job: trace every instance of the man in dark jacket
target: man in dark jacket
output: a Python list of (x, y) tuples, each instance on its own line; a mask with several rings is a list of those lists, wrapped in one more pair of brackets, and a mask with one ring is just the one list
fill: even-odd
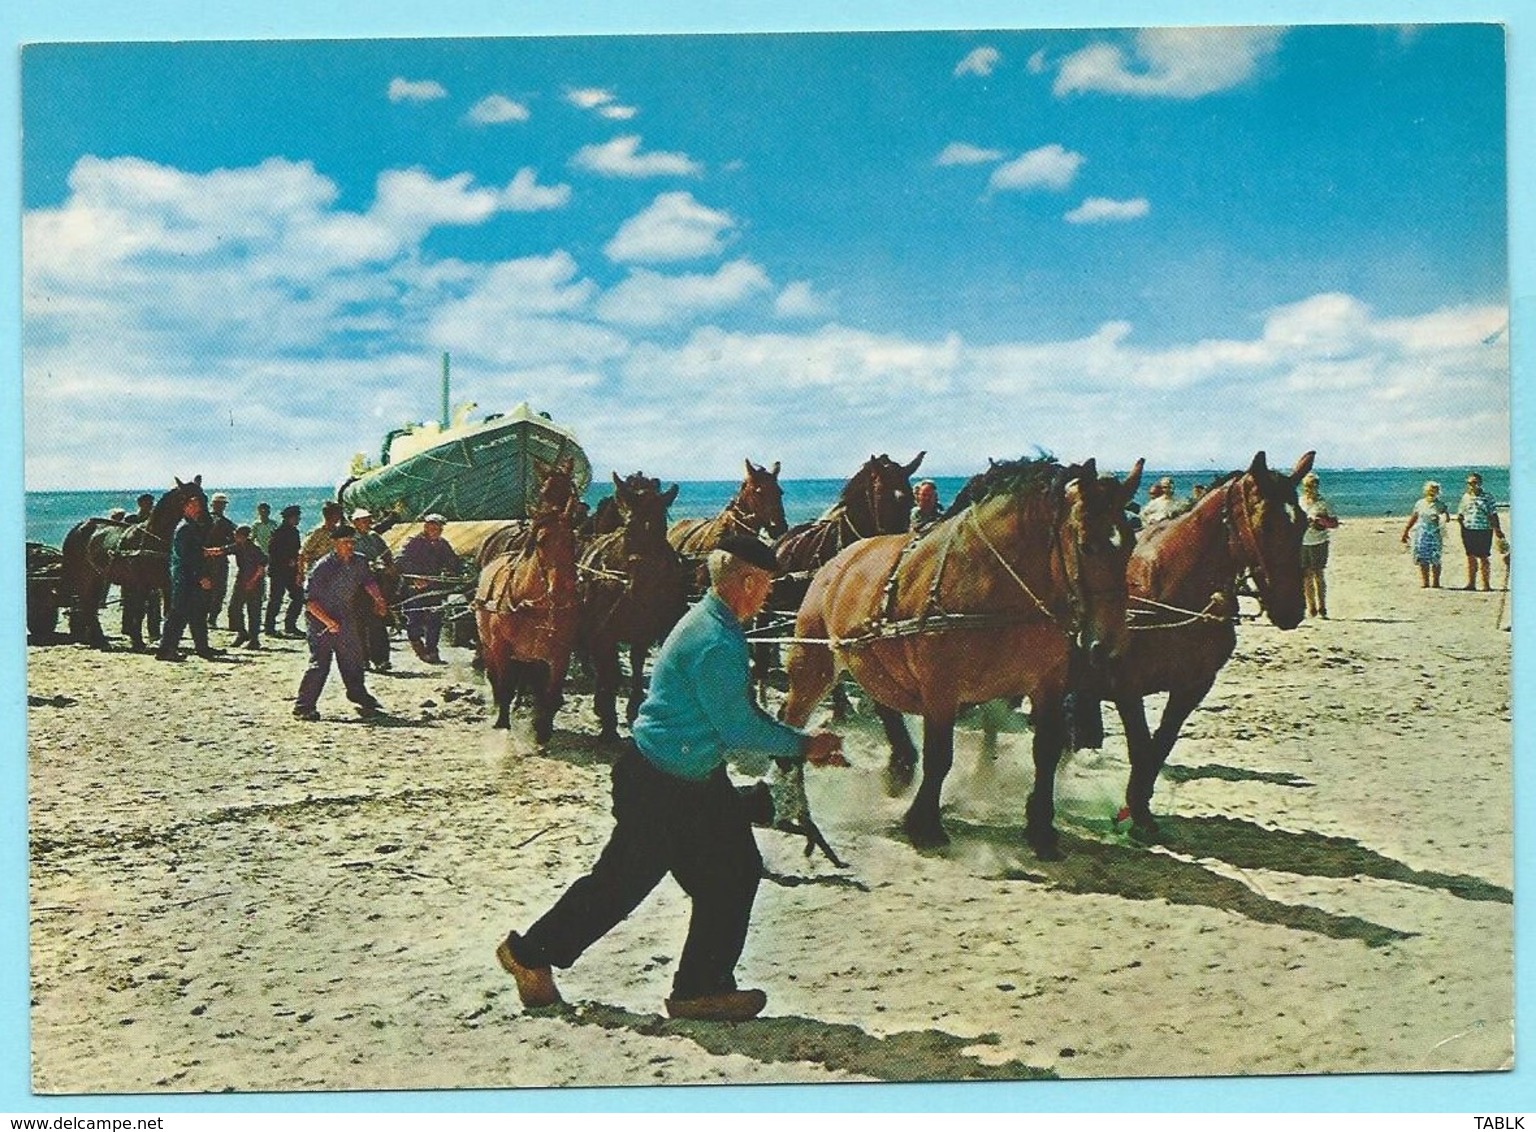
[(170, 594), (164, 628), (156, 657), (165, 661), (181, 660), (178, 649), (183, 632), (189, 629), (197, 656), (210, 658), (222, 652), (210, 647), (208, 639), (208, 598), (212, 585), (209, 575), (209, 563), (213, 555), (223, 556), (224, 547), (208, 547), (203, 498), (200, 494), (188, 495), (183, 505), (183, 519), (173, 533), (169, 555)]
[[(236, 524), (225, 514), (229, 499), (225, 493), (218, 492), (209, 497), (209, 509), (207, 542), (210, 547), (224, 547), (227, 551), (233, 547)], [(208, 597), (208, 624), (210, 628), (216, 627), (220, 610), (224, 608), (224, 598), (228, 589), (229, 561), (226, 556), (209, 559), (209, 574), (211, 585)], [(239, 630), (231, 617), (228, 621), (229, 628)]]
[(265, 631), (268, 637), (276, 636), (276, 622), (286, 594), (289, 601), (285, 619), (285, 636), (292, 638), (299, 637), (298, 618), (304, 603), (300, 557), (301, 540), (298, 525), (302, 510), (296, 505), (290, 505), (281, 510), (281, 524), (272, 534), (268, 547), (268, 576), (270, 580), (269, 600), (265, 614)]

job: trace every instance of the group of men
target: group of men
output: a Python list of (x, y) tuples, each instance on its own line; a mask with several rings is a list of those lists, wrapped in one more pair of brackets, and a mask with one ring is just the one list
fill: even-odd
[[(305, 534), (300, 532), (301, 507), (286, 505), (274, 523), (269, 503), (258, 503), (253, 523), (237, 525), (227, 516), (228, 496), (215, 492), (205, 504), (201, 494), (188, 495), (169, 547), (169, 591), (162, 625), (156, 593), (132, 597), (149, 603), (149, 631), (159, 635), (158, 660), (180, 662), (182, 636), (190, 635), (195, 655), (209, 659), (224, 654), (208, 638), (224, 610), (235, 647), (260, 650), (262, 634), (307, 640), (311, 657), (296, 697), (294, 716), (305, 720), (319, 719), (316, 703), (334, 661), (351, 700), (365, 716), (381, 709), (364, 685), (364, 670), (390, 671), (389, 605), (380, 581), (398, 574), (406, 592), (401, 605), (412, 650), (424, 663), (444, 664), (439, 651), (445, 591), (455, 587), (462, 568), (459, 557), (443, 535), (448, 520), (438, 512), (425, 516), (422, 532), (407, 541), (396, 561), (367, 509), (355, 509), (348, 520), (337, 502), (324, 504), (322, 522)], [(145, 521), (155, 501), (147, 494), (138, 500), (138, 514), (124, 522)], [(307, 624), (301, 633), (297, 622), (302, 613)]]

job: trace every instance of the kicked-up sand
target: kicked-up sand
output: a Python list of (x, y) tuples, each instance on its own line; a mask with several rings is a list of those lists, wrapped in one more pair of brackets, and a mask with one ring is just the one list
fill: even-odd
[[(29, 648), (31, 1083), (42, 1094), (1303, 1074), (1503, 1069), (1513, 1060), (1511, 640), (1507, 594), (1421, 589), (1394, 519), (1350, 519), (1334, 536), (1328, 619), (1285, 632), (1251, 618), (1208, 700), (1190, 719), (1153, 800), (1170, 843), (1135, 846), (1112, 823), (1126, 783), (1125, 748), (1112, 710), (1105, 749), (1073, 755), (1057, 778), (1065, 861), (1037, 862), (1021, 839), (1031, 760), (1023, 715), (1012, 716), (988, 759), (975, 721), (964, 722), (944, 805), (949, 848), (918, 853), (899, 832), (905, 801), (883, 793), (884, 739), (867, 714), (843, 724), (852, 768), (809, 771), (812, 809), (848, 869), (803, 856), (800, 839), (760, 830), (766, 869), (738, 979), (769, 992), (764, 1018), (740, 1025), (666, 1020), (662, 1007), (685, 928), (687, 901), (671, 880), (558, 980), (569, 1006), (552, 1014), (526, 1015), (492, 951), (508, 929), (526, 927), (592, 860), (608, 834), (608, 752), (596, 744), (589, 697), (573, 689), (547, 756), (535, 754), (525, 721), (509, 733), (491, 731), (485, 684), (458, 648), (448, 668), (427, 668), (397, 645), (395, 674), (368, 677), (391, 716), (369, 724), (354, 718), (333, 674), (314, 725), (289, 715), (306, 654), (299, 640), (178, 665), (68, 645)], [(1453, 531), (1444, 581), (1466, 580)]]

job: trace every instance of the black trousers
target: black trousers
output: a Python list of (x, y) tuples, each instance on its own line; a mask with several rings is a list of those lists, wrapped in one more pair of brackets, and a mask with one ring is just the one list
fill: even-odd
[(238, 635), (253, 643), (259, 642), (263, 601), (264, 586), (259, 583), (252, 589), (245, 589), (237, 581), (228, 606), (228, 624)]
[(288, 596), (289, 602), (285, 618), (285, 629), (291, 633), (297, 631), (298, 619), (304, 605), (304, 591), (294, 575), (269, 574), (270, 585), (269, 598), (264, 618), (266, 631), (270, 636), (276, 633), (276, 621), (282, 609), (284, 596)]
[(557, 902), (524, 936), (511, 940), (516, 959), (524, 965), (569, 967), (584, 951), (626, 917), (669, 872), (690, 898), (692, 907), (688, 932), (673, 983), (672, 998), (694, 998), (735, 988), (734, 969), (743, 948), (762, 863), (746, 811), (722, 765), (704, 782), (692, 782), (663, 773), (630, 744), (626, 745), (612, 769), (614, 830), (591, 871), (575, 882)]

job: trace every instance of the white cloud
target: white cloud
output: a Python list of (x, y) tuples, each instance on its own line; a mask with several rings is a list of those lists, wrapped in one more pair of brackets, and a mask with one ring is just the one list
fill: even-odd
[[(507, 206), (505, 190), (409, 169), (388, 172), (366, 211), (340, 209), (338, 187), (309, 164), (275, 159), (251, 167), (194, 174), (132, 158), (78, 161), (62, 204), (22, 215), (22, 339), (26, 477), (33, 489), (136, 484), (146, 476), (216, 471), (224, 483), (326, 484), (392, 425), (434, 412), (438, 351), (453, 353), (456, 390), (494, 408), (531, 398), (577, 428), (594, 461), (661, 474), (738, 475), (743, 443), (796, 477), (848, 475), (869, 451), (930, 449), (929, 466), (960, 471), (1040, 445), (1065, 457), (1123, 467), (1142, 454), (1156, 463), (1238, 465), (1259, 448), (1290, 458), (1316, 447), (1328, 465), (1507, 463), (1509, 388), (1508, 310), (1502, 305), (1455, 305), (1380, 314), (1357, 295), (1328, 291), (1253, 314), (1252, 332), (1147, 345), (1138, 325), (1114, 320), (1075, 338), (970, 342), (951, 332), (920, 336), (828, 324), (767, 324), (768, 317), (822, 317), (823, 296), (804, 278), (776, 291), (763, 268), (745, 259), (684, 276), (639, 270), (605, 294), (565, 250), (488, 264), (440, 256), (426, 235), (442, 224), (473, 224)], [(680, 193), (658, 196), (649, 233), (632, 229), (640, 250), (713, 254), (735, 233), (735, 220)], [(779, 329), (758, 334), (696, 325), (678, 342), (671, 332), (713, 310)], [(121, 406), (134, 407), (132, 448), (121, 445)]]
[(421, 169), (387, 170), (379, 175), (372, 214), (392, 229), (413, 236), (419, 236), (432, 227), (443, 225), (473, 225), (488, 219), (500, 207), (499, 195), (494, 189), (473, 187), (473, 176), (466, 172), (439, 181)]
[(1032, 75), (1039, 75), (1045, 73), (1049, 68), (1048, 58), (1045, 49), (1040, 49), (1031, 55), (1027, 63), (1027, 70)]
[(502, 194), (502, 205), (512, 211), (528, 212), (552, 210), (562, 208), (570, 201), (571, 187), (565, 183), (545, 187), (538, 184), (536, 171), (528, 166), (519, 170)]
[(830, 313), (831, 307), (830, 301), (817, 292), (808, 281), (794, 281), (785, 286), (775, 299), (774, 306), (775, 315), (783, 319), (811, 319), (823, 317)]
[(674, 175), (693, 176), (702, 172), (702, 167), (684, 154), (661, 151), (640, 153), (640, 135), (625, 135), (599, 145), (589, 145), (579, 149), (570, 161), (574, 167), (607, 176), (633, 178)]
[(992, 74), (1001, 57), (997, 49), (990, 46), (980, 46), (968, 53), (955, 67), (954, 73), (956, 77), (971, 75), (986, 77)]
[(390, 102), (427, 102), (446, 98), (449, 92), (439, 83), (432, 80), (412, 81), (396, 76), (390, 82), (387, 92)]
[(1075, 224), (1087, 224), (1138, 219), (1147, 216), (1150, 210), (1149, 202), (1144, 198), (1121, 200), (1098, 197), (1088, 197), (1076, 208), (1066, 213), (1064, 217), (1068, 222)]
[(1270, 28), (1149, 28), (1136, 33), (1132, 56), (1115, 43), (1095, 43), (1063, 59), (1052, 89), (1057, 96), (1073, 93), (1097, 92), (1148, 97), (1194, 98), (1240, 86), (1255, 76), (1260, 64), (1278, 49), (1283, 31)]
[(579, 88), (566, 91), (566, 100), (579, 108), (592, 111), (609, 120), (627, 120), (633, 118), (638, 112), (635, 107), (618, 103), (611, 91), (600, 88)]
[(527, 121), (530, 117), (530, 112), (527, 106), (500, 94), (492, 94), (475, 103), (467, 115), (468, 120), (478, 125), (488, 125)]
[(1038, 189), (1063, 190), (1070, 184), (1085, 159), (1082, 155), (1053, 143), (1030, 151), (994, 170), (988, 182), (988, 192), (1013, 191), (1026, 191)]
[(951, 142), (935, 158), (934, 164), (941, 167), (946, 166), (982, 164), (1000, 160), (1006, 155), (1000, 150), (983, 148), (962, 142)]
[(597, 304), (597, 314), (606, 321), (635, 326), (657, 326), (677, 324), (738, 306), (755, 295), (772, 290), (772, 284), (760, 266), (745, 260), (723, 264), (714, 274), (663, 275), (643, 269), (632, 271), (628, 278), (606, 293)]
[(724, 249), (726, 239), (737, 227), (734, 218), (728, 213), (703, 206), (687, 191), (661, 193), (645, 210), (625, 221), (603, 251), (614, 262), (673, 262), (720, 254)]

